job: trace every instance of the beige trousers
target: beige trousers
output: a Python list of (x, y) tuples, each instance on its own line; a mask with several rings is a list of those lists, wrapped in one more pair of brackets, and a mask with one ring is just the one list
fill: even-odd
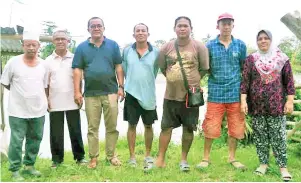
[(106, 132), (105, 137), (105, 150), (107, 158), (110, 159), (114, 157), (115, 153), (115, 149), (119, 134), (116, 128), (117, 126), (118, 104), (118, 94), (109, 94), (109, 95), (90, 97), (85, 97), (85, 107), (88, 124), (88, 135), (87, 133), (88, 140), (89, 154), (90, 158), (94, 158), (99, 156), (99, 128), (101, 116), (103, 110)]

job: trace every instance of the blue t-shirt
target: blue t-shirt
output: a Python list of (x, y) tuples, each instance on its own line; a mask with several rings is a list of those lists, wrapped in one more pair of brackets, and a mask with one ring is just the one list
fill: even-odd
[(72, 68), (78, 68), (84, 70), (85, 90), (85, 96), (89, 97), (90, 96), (95, 96), (106, 95), (118, 92), (118, 86), (116, 78), (115, 69), (115, 65), (122, 63), (122, 58), (120, 52), (119, 46), (115, 41), (108, 39), (105, 36), (103, 42), (100, 47), (95, 46), (94, 44), (89, 41), (89, 39), (81, 43), (77, 48), (73, 59)]

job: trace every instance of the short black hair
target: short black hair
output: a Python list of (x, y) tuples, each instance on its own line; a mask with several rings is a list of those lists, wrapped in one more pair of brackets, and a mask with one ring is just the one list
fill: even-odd
[(149, 31), (149, 30), (148, 26), (143, 23), (139, 23), (135, 25), (133, 31), (134, 33), (135, 31), (136, 26), (140, 25), (144, 25), (146, 28), (148, 33)]
[(184, 19), (188, 20), (190, 27), (192, 27), (191, 21), (190, 18), (189, 18), (185, 16), (181, 16), (177, 18), (176, 17), (174, 26), (175, 28), (177, 24), (180, 19)]
[(226, 20), (227, 21), (234, 22), (234, 19), (230, 18), (223, 18), (225, 19), (218, 20), (217, 23), (218, 25), (221, 21), (225, 21)]
[(103, 27), (104, 25), (104, 21), (99, 17), (93, 17), (89, 19), (88, 22), (88, 30), (90, 27), (90, 21), (96, 19), (100, 19), (102, 21)]

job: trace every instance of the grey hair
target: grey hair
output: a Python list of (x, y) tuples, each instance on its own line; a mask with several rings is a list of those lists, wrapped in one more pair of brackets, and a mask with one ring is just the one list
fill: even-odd
[(59, 29), (56, 29), (53, 33), (53, 37), (58, 33), (64, 33), (66, 35), (67, 39), (70, 39), (70, 37), (67, 31), (67, 29), (61, 29), (63, 28)]

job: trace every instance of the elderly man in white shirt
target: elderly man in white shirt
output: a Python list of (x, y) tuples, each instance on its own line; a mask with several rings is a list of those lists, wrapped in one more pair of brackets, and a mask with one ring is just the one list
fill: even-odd
[(22, 148), (24, 137), (26, 141), (25, 146), (25, 155), (23, 159), (24, 168), (23, 173), (29, 174), (35, 176), (41, 176), (41, 173), (34, 168), (34, 166), (39, 150), (41, 141), (42, 141), (45, 118), (45, 114), (47, 113), (47, 98), (45, 93), (45, 89), (47, 86), (47, 72), (42, 62), (44, 61), (36, 55), (40, 47), (39, 38), (39, 34), (33, 31), (29, 31), (25, 28), (23, 35), (23, 48), (24, 54), (17, 56), (11, 58), (5, 66), (1, 79), (1, 84), (10, 91), (9, 96), (8, 110), (9, 116), (9, 123), (11, 131), (11, 135), (8, 154), (9, 163), (10, 163), (9, 169), (12, 173), (12, 179), (15, 181), (23, 181), (24, 179), (19, 172), (22, 161)]
[(73, 155), (78, 164), (84, 164), (89, 163), (84, 158), (85, 154), (83, 142), (82, 138), (80, 116), (79, 106), (75, 103), (74, 98), (73, 75), (73, 71), (71, 67), (73, 58), (73, 54), (68, 49), (69, 37), (65, 29), (57, 29), (53, 35), (53, 42), (56, 48), (54, 52), (45, 60), (45, 65), (48, 71), (48, 87), (47, 91), (48, 99), (48, 109), (50, 113), (50, 142), (52, 157), (52, 168), (55, 168), (61, 164), (64, 160), (64, 114), (66, 116), (72, 148)]

